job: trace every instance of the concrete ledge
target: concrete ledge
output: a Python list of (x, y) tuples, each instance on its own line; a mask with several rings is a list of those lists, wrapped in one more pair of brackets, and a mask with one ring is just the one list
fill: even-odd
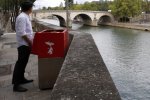
[(121, 100), (121, 99), (112, 79), (107, 69), (99, 52), (91, 35), (90, 34), (86, 34), (80, 33), (75, 32), (74, 34), (73, 32), (74, 37), (72, 41), (71, 45), (66, 58), (63, 65), (58, 78), (55, 85), (51, 95), (51, 99), (49, 100)]
[(110, 24), (102, 24), (105, 25), (116, 27), (125, 28), (139, 30), (146, 31), (150, 31), (150, 27), (145, 25), (139, 24), (125, 23), (112, 23), (114, 24), (108, 23)]
[(63, 28), (58, 26), (47, 23), (34, 19), (32, 22), (33, 26), (33, 29), (35, 32), (40, 31), (47, 29), (63, 29)]

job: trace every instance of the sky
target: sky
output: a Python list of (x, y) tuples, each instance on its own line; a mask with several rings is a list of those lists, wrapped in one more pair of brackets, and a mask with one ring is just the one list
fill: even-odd
[[(45, 6), (46, 7), (52, 6), (51, 7), (59, 6), (62, 1), (64, 4), (64, 0), (36, 0), (35, 3), (35, 8), (41, 8)], [(88, 2), (95, 1), (100, 1), (98, 0), (74, 0), (75, 3), (77, 1), (79, 3), (84, 3), (86, 1), (90, 1)]]

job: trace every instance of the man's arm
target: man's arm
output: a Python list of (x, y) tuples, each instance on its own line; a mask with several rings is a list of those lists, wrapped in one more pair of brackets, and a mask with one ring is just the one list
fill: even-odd
[(25, 35), (21, 37), (28, 43), (29, 47), (32, 47), (32, 41)]
[(32, 47), (32, 41), (27, 37), (27, 33), (25, 32), (26, 26), (26, 21), (27, 23), (26, 18), (22, 17), (17, 20), (17, 24), (16, 28), (18, 33), (25, 42), (31, 47)]

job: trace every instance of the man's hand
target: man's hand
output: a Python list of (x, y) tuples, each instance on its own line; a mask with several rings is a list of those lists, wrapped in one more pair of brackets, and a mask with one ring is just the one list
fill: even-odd
[(33, 43), (30, 41), (28, 44), (31, 49), (33, 44)]
[(21, 37), (28, 43), (28, 44), (30, 48), (32, 48), (32, 44), (33, 44), (31, 40), (25, 35)]

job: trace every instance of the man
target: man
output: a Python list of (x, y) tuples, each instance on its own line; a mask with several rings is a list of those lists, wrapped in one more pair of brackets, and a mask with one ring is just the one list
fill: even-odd
[(28, 83), (33, 82), (33, 80), (27, 80), (24, 76), (26, 66), (28, 62), (32, 46), (33, 34), (32, 26), (31, 23), (29, 15), (33, 12), (32, 11), (33, 3), (32, 2), (26, 1), (21, 4), (21, 8), (22, 12), (17, 18), (16, 21), (16, 27), (15, 25), (16, 30), (16, 34), (18, 45), (18, 61), (17, 61), (15, 66), (13, 75), (12, 84), (14, 85), (13, 87), (13, 91), (16, 92), (25, 92), (28, 90), (20, 85)]

